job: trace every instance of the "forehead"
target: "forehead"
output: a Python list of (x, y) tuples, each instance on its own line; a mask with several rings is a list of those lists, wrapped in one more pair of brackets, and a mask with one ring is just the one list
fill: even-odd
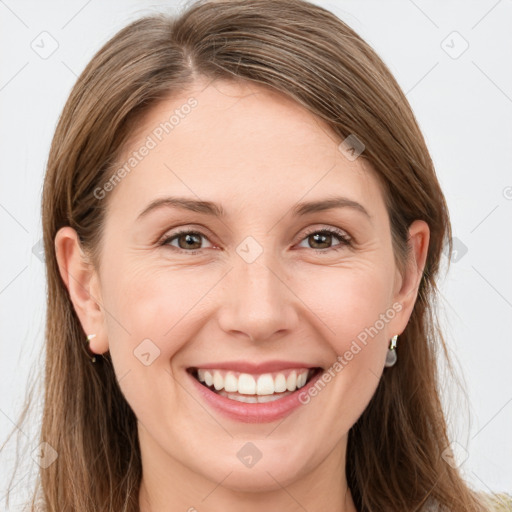
[(315, 199), (326, 194), (350, 192), (354, 199), (372, 201), (381, 192), (368, 164), (361, 158), (351, 162), (339, 149), (341, 139), (319, 118), (290, 98), (269, 88), (246, 82), (217, 81), (209, 83), (197, 82), (186, 91), (160, 102), (147, 113), (134, 131), (116, 168), (123, 167), (128, 170), (110, 194), (109, 202), (115, 201), (121, 208), (125, 202), (125, 215), (133, 215), (151, 200), (164, 195), (183, 195), (222, 203), (227, 214), (240, 212), (243, 207), (258, 208)]

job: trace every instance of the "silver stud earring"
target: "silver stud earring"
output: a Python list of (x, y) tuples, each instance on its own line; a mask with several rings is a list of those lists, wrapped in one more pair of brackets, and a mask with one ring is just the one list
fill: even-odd
[(393, 366), (396, 362), (397, 361), (396, 344), (398, 336), (399, 335), (394, 335), (391, 340), (390, 345), (388, 351), (386, 355), (385, 367), (389, 367)]
[[(90, 351), (89, 345), (91, 340), (96, 337), (96, 334), (91, 334), (87, 335), (87, 345)], [(90, 360), (93, 364), (96, 363), (96, 356), (93, 352)]]

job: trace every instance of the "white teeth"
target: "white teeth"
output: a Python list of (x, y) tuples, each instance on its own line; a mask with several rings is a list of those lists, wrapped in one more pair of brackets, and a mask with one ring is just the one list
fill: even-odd
[(238, 388), (238, 379), (232, 372), (228, 372), (224, 380), (224, 390), (227, 392), (237, 392)]
[(198, 380), (205, 383), (209, 387), (213, 386), (216, 391), (224, 391), (218, 394), (237, 393), (243, 395), (247, 395), (270, 396), (279, 393), (292, 392), (303, 387), (306, 383), (310, 370), (306, 369), (298, 370), (292, 370), (286, 377), (284, 373), (268, 373), (256, 376), (246, 373), (239, 373), (230, 371), (216, 370), (206, 370), (198, 369), (197, 374)]
[(287, 379), (287, 389), (290, 391), (292, 391), (296, 389), (296, 372), (294, 371), (292, 371), (289, 375)]
[(224, 380), (222, 376), (219, 372), (214, 372), (213, 379), (213, 384), (216, 390), (218, 390), (223, 389), (224, 385)]
[(307, 378), (307, 374), (301, 373), (297, 378), (297, 387), (300, 388), (304, 386), (306, 382)]
[(238, 390), (237, 390), (240, 394), (244, 394), (248, 395), (256, 394), (256, 382), (253, 376), (249, 374), (242, 373), (239, 377), (238, 382)]
[(260, 403), (269, 402), (281, 399), (281, 398), (292, 393), (288, 391), (284, 393), (278, 395), (254, 396), (246, 396), (239, 394), (234, 394), (228, 393), (221, 389), (218, 393), (220, 395), (236, 401), (247, 403)]
[(270, 395), (274, 394), (274, 381), (271, 374), (263, 374), (258, 378), (257, 385), (256, 394), (261, 395)]
[(276, 393), (279, 392), (285, 392), (287, 389), (286, 380), (285, 376), (281, 373), (279, 373), (276, 377), (274, 381), (274, 390)]

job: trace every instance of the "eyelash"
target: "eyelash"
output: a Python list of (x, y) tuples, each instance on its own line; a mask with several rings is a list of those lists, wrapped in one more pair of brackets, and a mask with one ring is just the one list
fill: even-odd
[[(325, 249), (310, 249), (318, 253), (325, 253), (331, 251), (337, 251), (346, 247), (350, 247), (352, 244), (351, 238), (343, 231), (336, 228), (325, 228), (321, 229), (313, 229), (305, 233), (302, 239), (300, 240), (301, 242), (314, 234), (321, 234), (334, 235), (339, 239), (340, 243), (336, 246)], [(187, 250), (168, 245), (170, 244), (168, 243), (184, 234), (196, 235), (208, 239), (203, 233), (192, 230), (181, 230), (163, 238), (158, 244), (160, 246), (167, 246), (180, 253), (187, 253), (190, 255), (198, 254), (203, 249), (191, 250)]]

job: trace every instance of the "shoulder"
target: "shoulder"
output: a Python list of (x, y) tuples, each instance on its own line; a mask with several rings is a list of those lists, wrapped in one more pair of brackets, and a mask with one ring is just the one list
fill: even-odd
[[(487, 492), (477, 491), (476, 494), (478, 497), (481, 505), (489, 512), (512, 512), (512, 494), (501, 492)], [(446, 508), (442, 507), (435, 501), (431, 500), (421, 510), (425, 512), (438, 512), (441, 510), (446, 511)]]
[(497, 512), (508, 512), (512, 511), (512, 495), (505, 493), (494, 493), (488, 495), (488, 497), (493, 506), (493, 510)]

